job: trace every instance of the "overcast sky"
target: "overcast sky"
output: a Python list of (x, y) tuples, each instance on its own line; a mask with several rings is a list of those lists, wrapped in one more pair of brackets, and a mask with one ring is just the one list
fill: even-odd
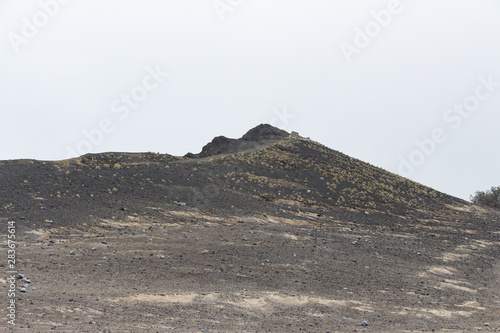
[(294, 130), (329, 147), (466, 200), (474, 191), (500, 185), (500, 19), (500, 2), (496, 0), (384, 0), (214, 0), (1, 0), (0, 5), (0, 160), (24, 158), (58, 160), (88, 152), (125, 151), (129, 152), (150, 151), (180, 155), (198, 151), (215, 136), (239, 137), (259, 123), (270, 123), (289, 131)]

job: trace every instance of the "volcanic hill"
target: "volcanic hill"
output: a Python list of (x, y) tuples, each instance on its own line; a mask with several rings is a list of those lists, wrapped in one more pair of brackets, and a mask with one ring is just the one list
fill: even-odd
[[(18, 281), (18, 288), (25, 284), (26, 290), (16, 294), (18, 311), (17, 327), (28, 331), (145, 332), (250, 332), (443, 331), (500, 330), (500, 253), (499, 210), (478, 207), (328, 148), (318, 143), (267, 125), (259, 125), (238, 139), (217, 137), (198, 153), (179, 157), (154, 153), (114, 153), (90, 154), (64, 161), (13, 160), (0, 162), (0, 220), (5, 231), (9, 220), (16, 223), (16, 269), (32, 282)], [(5, 259), (0, 265), (6, 273), (8, 263)], [(7, 309), (2, 307), (0, 314), (6, 319)]]

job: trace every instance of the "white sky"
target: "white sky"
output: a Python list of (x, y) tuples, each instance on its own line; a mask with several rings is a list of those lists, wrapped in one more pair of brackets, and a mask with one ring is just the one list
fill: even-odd
[[(2, 0), (0, 4), (0, 159), (32, 158), (50, 160), (62, 159), (86, 145), (94, 152), (117, 151), (152, 151), (177, 155), (198, 151), (215, 136), (239, 137), (259, 123), (270, 123), (289, 131), (294, 130), (332, 148), (453, 195), (467, 199), (474, 191), (500, 185), (500, 87), (481, 87), (480, 76), (500, 83), (500, 2), (496, 0), (400, 0), (358, 0), (354, 1), (324, 0), (57, 0), (60, 8), (53, 7), (56, 0)], [(447, 136), (422, 160), (415, 141), (428, 139), (438, 127)], [(348, 61), (340, 47), (347, 43), (354, 46), (357, 28), (370, 30), (369, 46), (361, 45)], [(152, 90), (132, 109), (120, 101), (121, 96), (134, 92), (139, 99), (144, 79)], [(458, 117), (446, 111), (466, 99), (475, 110)], [(113, 128), (100, 136), (94, 131), (94, 145), (88, 141), (82, 132), (97, 129), (102, 121)], [(412, 173), (400, 171), (400, 156), (409, 159), (411, 153), (417, 165)], [(147, 76), (149, 70), (157, 68), (170, 74), (159, 85)], [(382, 27), (371, 13), (391, 8), (390, 21)], [(482, 100), (475, 106), (477, 88)], [(41, 3), (51, 12), (52, 17), (44, 13)], [(29, 29), (33, 22), (40, 26), (34, 31)], [(224, 10), (217, 13), (214, 3)]]

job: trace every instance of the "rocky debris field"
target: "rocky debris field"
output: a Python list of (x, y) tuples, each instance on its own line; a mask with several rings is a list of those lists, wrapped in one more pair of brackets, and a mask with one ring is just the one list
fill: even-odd
[[(60, 226), (55, 228), (21, 229), (18, 253), (19, 269), (24, 275), (17, 281), (24, 292), (18, 294), (19, 327), (28, 331), (147, 332), (267, 332), (426, 331), (498, 331), (500, 326), (499, 233), (481, 234), (468, 223), (464, 222), (433, 228), (429, 222), (374, 216), (371, 224), (356, 223), (356, 214), (365, 221), (365, 212), (354, 212), (350, 221), (339, 221), (333, 216), (301, 212), (291, 219), (262, 214), (224, 217), (203, 214), (193, 209), (167, 211), (158, 207), (156, 216), (129, 217), (125, 219), (103, 219), (89, 227)], [(488, 215), (484, 212), (476, 212), (484, 220)]]

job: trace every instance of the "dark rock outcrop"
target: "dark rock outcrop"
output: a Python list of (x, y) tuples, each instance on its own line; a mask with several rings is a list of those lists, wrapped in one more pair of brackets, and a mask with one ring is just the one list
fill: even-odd
[(267, 124), (262, 124), (248, 131), (240, 140), (247, 141), (254, 141), (275, 140), (279, 140), (289, 136), (289, 133), (285, 131)]
[(200, 158), (223, 154), (235, 153), (246, 150), (260, 147), (260, 146), (289, 137), (289, 133), (285, 131), (268, 124), (262, 124), (250, 130), (240, 139), (234, 139), (221, 136), (216, 137), (209, 143), (203, 147), (202, 151), (198, 154), (189, 153), (185, 155), (185, 157), (192, 158)]

